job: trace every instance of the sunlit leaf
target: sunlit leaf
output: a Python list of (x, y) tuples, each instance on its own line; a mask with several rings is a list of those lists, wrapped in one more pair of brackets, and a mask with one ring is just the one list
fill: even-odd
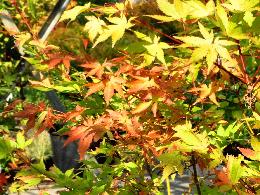
[(89, 9), (90, 7), (90, 3), (87, 4), (83, 5), (85, 6), (76, 6), (73, 8), (64, 12), (60, 19), (60, 21), (68, 20), (69, 19), (70, 21), (74, 21), (79, 14)]
[(104, 21), (100, 19), (95, 17), (96, 16), (88, 16), (85, 18), (89, 21), (85, 24), (84, 30), (88, 32), (89, 36), (89, 39), (93, 42), (96, 37), (97, 35), (98, 37), (98, 35), (103, 33), (103, 27), (106, 25)]

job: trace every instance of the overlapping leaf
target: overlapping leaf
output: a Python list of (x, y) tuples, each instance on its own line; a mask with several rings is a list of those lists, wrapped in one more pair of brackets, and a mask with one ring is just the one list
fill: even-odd
[(205, 27), (200, 23), (199, 24), (200, 31), (203, 37), (203, 38), (193, 36), (179, 37), (174, 37), (184, 42), (180, 47), (195, 47), (195, 49), (191, 57), (191, 61), (195, 62), (201, 60), (205, 57), (208, 65), (208, 73), (213, 69), (215, 61), (216, 61), (218, 55), (219, 55), (223, 58), (229, 61), (233, 61), (230, 55), (228, 50), (224, 46), (229, 46), (236, 45), (236, 43), (231, 41), (225, 40), (220, 40), (218, 37), (214, 39), (214, 36), (212, 31), (209, 33)]
[(140, 67), (146, 66), (151, 64), (156, 58), (161, 62), (164, 64), (166, 64), (164, 56), (164, 52), (163, 49), (167, 49), (172, 48), (171, 46), (164, 42), (160, 42), (160, 37), (154, 36), (154, 38), (149, 37), (142, 33), (136, 31), (134, 32), (137, 37), (138, 38), (142, 40), (151, 43), (149, 44), (145, 44), (144, 46), (146, 49), (148, 54), (143, 54), (145, 61)]
[(104, 28), (104, 29), (98, 37), (93, 46), (94, 47), (98, 44), (106, 40), (110, 37), (112, 37), (112, 47), (114, 47), (115, 43), (120, 39), (122, 38), (125, 32), (125, 30), (130, 28), (134, 25), (130, 22), (135, 18), (133, 17), (131, 17), (128, 21), (127, 18), (123, 15), (120, 17), (113, 17), (107, 18), (108, 21), (114, 25), (109, 25)]
[(202, 1), (194, 0), (192, 1), (174, 0), (172, 5), (168, 0), (157, 0), (157, 3), (160, 10), (167, 16), (159, 15), (150, 15), (148, 16), (164, 22), (168, 22), (176, 20), (181, 21), (186, 21), (187, 17), (189, 16), (192, 18), (198, 18), (205, 17), (209, 15), (212, 15), (214, 12), (215, 5), (213, 0), (208, 1), (206, 5), (201, 2)]
[(70, 21), (74, 21), (79, 14), (89, 9), (90, 7), (90, 3), (87, 4), (83, 5), (85, 6), (76, 6), (73, 8), (64, 12), (60, 19), (60, 21), (68, 20), (69, 19)]

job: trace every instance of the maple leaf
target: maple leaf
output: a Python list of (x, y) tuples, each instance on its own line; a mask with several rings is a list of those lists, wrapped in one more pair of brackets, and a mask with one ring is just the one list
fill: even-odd
[(43, 79), (42, 81), (35, 81), (29, 80), (29, 81), (34, 87), (40, 89), (38, 90), (48, 91), (54, 88), (54, 85), (51, 84), (49, 78), (45, 78), (47, 79)]
[(22, 33), (15, 35), (16, 42), (15, 40), (17, 47), (18, 45), (19, 50), (22, 50), (23, 53), (23, 46), (27, 41), (31, 39), (31, 37), (32, 37), (30, 33), (26, 33), (22, 32)]
[(104, 89), (105, 86), (103, 82), (101, 81), (97, 83), (89, 83), (84, 86), (87, 86), (89, 88), (87, 94), (86, 93), (85, 97), (91, 96), (90, 95), (99, 91), (103, 89)]
[(193, 132), (192, 125), (190, 121), (188, 122), (185, 123), (187, 124), (179, 125), (175, 126), (174, 129), (176, 132), (174, 135), (174, 137), (176, 137), (180, 138), (183, 143), (185, 144), (184, 147), (186, 147), (192, 151), (197, 151), (201, 153), (207, 153), (209, 144), (209, 142), (208, 138), (206, 134), (201, 134)]
[[(54, 128), (53, 124), (59, 119), (60, 119), (60, 115), (54, 114), (53, 115), (52, 109), (49, 108), (46, 112), (46, 114), (43, 112), (45, 115), (44, 114), (41, 120), (40, 115), (36, 124), (37, 125), (35, 125), (38, 130), (36, 131), (35, 136), (39, 135), (41, 133), (45, 130), (47, 129)], [(37, 124), (38, 122), (38, 126)]]
[(229, 21), (227, 12), (225, 10), (222, 5), (218, 4), (216, 8), (216, 17), (219, 23), (219, 25), (222, 29), (229, 37), (239, 40), (243, 39), (247, 39), (248, 37), (243, 31), (242, 27), (236, 23)]
[(228, 155), (227, 158), (227, 174), (230, 182), (234, 185), (238, 183), (240, 178), (244, 176), (245, 171), (244, 167), (241, 166), (241, 161), (243, 160), (243, 156), (241, 155), (240, 155), (237, 157), (231, 156), (233, 155)]
[(170, 175), (176, 172), (177, 170), (179, 174), (182, 175), (184, 170), (184, 168), (182, 165), (185, 161), (189, 159), (188, 157), (184, 156), (178, 151), (174, 151), (170, 153), (165, 153), (161, 155), (158, 157), (161, 163), (160, 162), (160, 166), (164, 167), (163, 173), (161, 181), (162, 182)]
[(133, 93), (143, 90), (148, 90), (150, 88), (159, 88), (159, 85), (155, 83), (154, 79), (150, 79), (149, 77), (144, 77), (134, 76), (132, 77), (136, 79), (136, 80), (133, 81), (128, 83), (129, 89), (128, 88), (128, 93)]
[(26, 130), (28, 130), (34, 127), (35, 125), (36, 115), (41, 112), (44, 111), (46, 106), (45, 105), (43, 102), (41, 102), (37, 105), (31, 104), (29, 103), (25, 104), (23, 110), (18, 112), (14, 113), (14, 117), (21, 118), (27, 118), (28, 120), (26, 124)]
[(68, 20), (73, 21), (74, 21), (79, 14), (89, 9), (91, 4), (92, 3), (87, 3), (89, 4), (86, 4), (82, 6), (76, 6), (69, 10), (66, 10), (61, 17), (59, 21), (61, 22), (62, 21), (70, 19)]
[(3, 116), (7, 113), (12, 110), (19, 104), (23, 102), (22, 100), (18, 99), (16, 100), (15, 100), (6, 107), (4, 109)]
[(246, 155), (246, 157), (251, 159), (254, 160), (260, 161), (260, 143), (256, 137), (252, 137), (251, 139), (251, 143), (253, 150), (248, 148), (239, 148), (238, 146), (238, 148), (245, 157)]
[(227, 8), (232, 11), (239, 11), (243, 12), (250, 11), (250, 12), (255, 10), (259, 10), (259, 7), (256, 6), (259, 5), (259, 0), (229, 0), (230, 4), (224, 3), (221, 5)]
[(206, 61), (208, 65), (208, 75), (213, 68), (214, 68), (214, 64), (216, 61), (218, 55), (226, 60), (234, 62), (231, 57), (228, 51), (225, 47), (226, 46), (230, 46), (238, 44), (232, 41), (225, 40), (221, 40), (217, 37), (215, 40), (214, 37), (213, 30), (209, 33), (205, 27), (200, 23), (198, 23), (199, 25), (200, 33), (202, 34), (203, 38), (193, 36), (179, 37), (174, 37), (184, 42), (183, 44), (178, 47), (195, 47), (194, 53), (192, 54), (191, 59), (192, 62), (196, 62), (203, 59), (205, 57), (206, 57)]
[(97, 76), (97, 78), (101, 79), (102, 76), (104, 72), (104, 66), (102, 65), (98, 62), (93, 62), (91, 63), (87, 63), (80, 65), (82, 67), (88, 69), (92, 69), (85, 75), (88, 77), (95, 75)]
[(186, 21), (187, 16), (190, 16), (190, 18), (199, 18), (206, 17), (213, 14), (214, 12), (215, 5), (213, 0), (208, 1), (206, 5), (201, 2), (196, 0), (188, 1), (174, 0), (173, 5), (171, 2), (170, 4), (168, 0), (157, 0), (157, 3), (159, 8), (163, 13), (167, 15), (168, 16), (158, 15), (146, 15), (153, 18), (164, 22), (168, 22), (176, 20), (181, 21)]
[(111, 76), (109, 80), (105, 80), (98, 83), (93, 83), (87, 84), (85, 85), (89, 87), (88, 93), (87, 91), (86, 97), (90, 95), (103, 89), (104, 89), (104, 99), (108, 105), (116, 90), (120, 96), (124, 98), (123, 85), (124, 85), (126, 81), (123, 78), (119, 77)]
[(144, 111), (149, 107), (150, 107), (150, 106), (152, 103), (152, 101), (148, 101), (150, 102), (143, 102), (137, 105), (136, 107), (132, 112), (132, 114), (136, 114)]
[(120, 39), (121, 39), (125, 32), (125, 30), (130, 28), (135, 24), (133, 24), (130, 22), (136, 18), (132, 17), (127, 21), (126, 17), (124, 15), (120, 17), (115, 17), (105, 18), (110, 22), (114, 24), (112, 25), (108, 25), (99, 36), (93, 46), (94, 47), (101, 42), (105, 41), (106, 40), (111, 36), (112, 38), (112, 47), (114, 47), (115, 43)]
[(110, 99), (112, 98), (116, 90), (120, 96), (124, 98), (123, 85), (124, 85), (126, 81), (123, 78), (111, 76), (108, 82), (106, 82), (104, 90), (104, 97), (107, 104), (109, 104)]
[(144, 41), (151, 43), (152, 44), (145, 44), (144, 46), (146, 49), (148, 54), (143, 54), (145, 61), (144, 63), (139, 66), (139, 70), (142, 67), (146, 66), (151, 64), (155, 59), (156, 58), (165, 65), (166, 63), (164, 57), (164, 53), (163, 49), (167, 49), (172, 48), (171, 46), (164, 42), (159, 42), (160, 38), (161, 37), (154, 36), (154, 38), (149, 37), (144, 34), (137, 31), (134, 31), (134, 32), (137, 37), (138, 38)]
[(105, 68), (109, 69), (109, 71), (111, 67), (116, 66), (115, 64), (108, 62), (105, 61), (103, 64), (99, 64), (101, 63), (94, 61), (96, 62), (91, 62), (79, 65), (82, 67), (88, 70), (89, 69), (91, 70), (86, 72), (89, 72), (85, 75), (88, 77), (95, 75), (96, 75), (98, 79), (102, 79), (101, 78), (104, 73)]
[(215, 173), (217, 177), (215, 181), (215, 183), (217, 186), (226, 185), (230, 188), (231, 188), (231, 184), (229, 179), (228, 177), (227, 170), (225, 167), (221, 170), (215, 170)]
[(103, 29), (106, 24), (103, 20), (100, 19), (95, 17), (96, 16), (88, 16), (85, 18), (89, 21), (85, 24), (84, 30), (88, 32), (89, 36), (89, 39), (93, 42), (94, 40), (97, 36), (98, 35), (103, 33)]
[(189, 91), (189, 92), (193, 92), (200, 91), (199, 97), (196, 101), (195, 103), (194, 101), (194, 105), (199, 102), (203, 101), (205, 98), (209, 97), (210, 100), (214, 103), (219, 106), (219, 104), (216, 99), (216, 95), (215, 93), (223, 88), (221, 87), (223, 86), (218, 86), (214, 83), (210, 83), (208, 87), (206, 84), (202, 84), (200, 88), (194, 88), (190, 90)]
[[(188, 15), (190, 10), (186, 3), (180, 0), (174, 0), (174, 4), (169, 3), (169, 1), (167, 0), (157, 0), (157, 3), (159, 8), (163, 13), (172, 18), (172, 22), (174, 20), (181, 20), (185, 21), (185, 20)], [(185, 10), (184, 8), (185, 6)]]
[(63, 114), (62, 116), (65, 120), (65, 122), (66, 122), (74, 118), (76, 118), (76, 117), (81, 115), (85, 110), (85, 108), (78, 105), (77, 105), (75, 109), (74, 110)]
[(76, 140), (79, 140), (78, 145), (78, 151), (80, 156), (80, 160), (83, 160), (86, 150), (89, 148), (92, 141), (96, 141), (100, 139), (103, 135), (109, 128), (109, 123), (107, 119), (103, 117), (99, 117), (99, 118), (95, 120), (91, 118), (89, 118), (83, 122), (84, 123), (78, 126), (74, 126), (70, 129), (71, 130), (65, 134), (69, 136), (69, 138), (65, 141), (64, 146)]
[(66, 55), (64, 56), (55, 56), (46, 62), (48, 65), (49, 69), (53, 69), (57, 67), (56, 66), (62, 63), (63, 63), (66, 69), (69, 70), (70, 68), (70, 61), (74, 59), (73, 57)]
[(3, 190), (3, 186), (7, 184), (8, 180), (7, 182), (7, 176), (3, 174), (5, 173), (0, 173), (0, 192), (4, 191)]

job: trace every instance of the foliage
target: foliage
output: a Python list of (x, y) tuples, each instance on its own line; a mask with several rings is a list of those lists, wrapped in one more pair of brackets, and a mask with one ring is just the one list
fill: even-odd
[[(154, 13), (143, 14), (132, 10), (135, 6), (133, 1), (101, 5), (81, 3), (66, 11), (62, 17), (62, 23), (68, 22), (67, 26), (82, 24), (81, 15), (85, 17), (82, 42), (85, 54), (79, 55), (71, 54), (47, 43), (41, 43), (33, 36), (23, 36), (26, 32), (16, 35), (17, 44), (22, 44), (35, 71), (42, 71), (40, 80), (35, 80), (28, 72), (21, 77), (29, 82), (27, 90), (49, 91), (55, 89), (70, 111), (66, 113), (60, 113), (50, 107), (45, 100), (36, 102), (18, 101), (6, 104), (2, 114), (3, 119), (13, 120), (23, 132), (34, 128), (37, 135), (45, 130), (52, 129), (55, 124), (62, 123), (66, 127), (57, 132), (69, 136), (64, 145), (77, 141), (82, 166), (78, 171), (70, 170), (63, 173), (55, 166), (47, 171), (42, 161), (37, 164), (30, 164), (31, 159), (25, 157), (25, 146), (30, 144), (19, 130), (15, 139), (10, 132), (18, 128), (3, 126), (0, 151), (0, 156), (4, 163), (24, 163), (26, 168), (19, 171), (10, 187), (11, 191), (23, 190), (48, 178), (69, 190), (61, 194), (150, 194), (160, 193), (163, 181), (176, 174), (183, 174), (184, 170), (192, 172), (191, 184), (196, 194), (260, 194), (259, 145), (260, 104), (259, 85), (259, 0), (224, 0), (220, 1), (178, 0), (156, 0)], [(112, 54), (108, 52), (100, 56), (93, 55), (94, 48), (103, 46), (111, 48)], [(174, 34), (168, 34), (156, 27), (160, 26), (175, 25)], [(92, 157), (106, 155), (104, 164), (98, 164)], [(102, 140), (100, 146), (94, 150), (90, 150), (92, 143)], [(205, 174), (198, 178), (196, 164)], [(4, 85), (11, 85), (12, 81), (4, 78)], [(10, 69), (14, 68), (16, 63), (10, 63)]]

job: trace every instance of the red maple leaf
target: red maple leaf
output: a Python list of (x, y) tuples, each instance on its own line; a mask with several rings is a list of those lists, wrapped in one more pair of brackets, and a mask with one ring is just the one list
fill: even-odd
[(49, 55), (50, 59), (47, 61), (46, 62), (48, 65), (49, 69), (57, 68), (56, 67), (56, 66), (62, 63), (63, 63), (67, 70), (71, 69), (70, 68), (70, 61), (74, 59), (73, 57), (66, 55), (64, 55), (59, 53), (57, 54)]
[(0, 173), (0, 191), (3, 191), (3, 186), (7, 184), (7, 177), (3, 174), (5, 173)]
[(22, 100), (18, 99), (16, 100), (15, 100), (6, 107), (5, 108), (3, 113), (3, 117), (4, 116), (10, 111), (14, 109), (17, 105), (18, 104), (22, 102)]
[(28, 103), (25, 104), (23, 110), (18, 112), (14, 113), (14, 117), (21, 118), (27, 118), (28, 120), (26, 126), (26, 130), (28, 130), (34, 127), (35, 125), (36, 115), (41, 112), (45, 110), (46, 107), (44, 102), (40, 102), (38, 105), (36, 105)]
[(77, 105), (75, 109), (60, 116), (66, 121), (64, 122), (66, 122), (80, 115), (84, 112), (85, 108), (78, 105)]
[(47, 116), (46, 114), (44, 121), (43, 122), (37, 131), (35, 135), (37, 136), (38, 135), (44, 131), (44, 130), (48, 129), (53, 128), (53, 124), (59, 119), (60, 119), (60, 115), (54, 114), (53, 115), (52, 109), (49, 108), (47, 112)]

